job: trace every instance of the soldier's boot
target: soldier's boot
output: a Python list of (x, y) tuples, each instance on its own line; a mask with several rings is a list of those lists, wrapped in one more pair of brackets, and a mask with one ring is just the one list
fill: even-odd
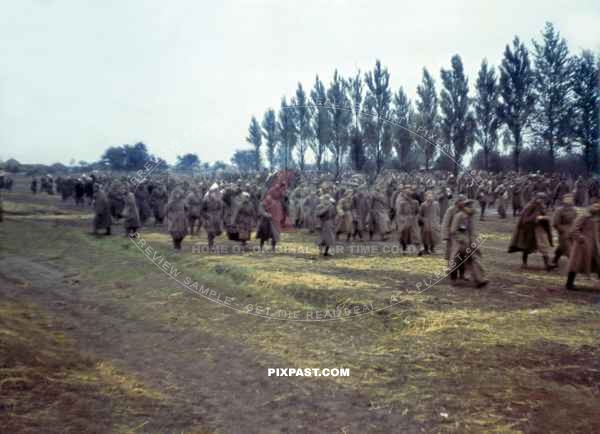
[(330, 256), (329, 253), (329, 246), (325, 246), (324, 249), (323, 257), (324, 256)]
[(547, 271), (551, 271), (558, 267), (557, 266), (557, 265), (551, 263), (548, 256), (544, 254), (543, 259), (544, 263)]
[(528, 254), (529, 253), (523, 252), (522, 257), (522, 267), (523, 269), (527, 268)]
[(560, 249), (556, 249), (552, 264), (558, 267), (558, 263), (560, 258), (562, 255), (562, 251)]
[(277, 242), (273, 240), (272, 240), (271, 244), (272, 248), (272, 252), (275, 252), (276, 250), (276, 246)]
[(106, 234), (105, 232), (106, 235), (111, 235), (111, 229), (109, 226), (106, 230)]
[(450, 274), (451, 285), (454, 286), (458, 285), (457, 284), (457, 274), (458, 274), (456, 269), (453, 269)]
[(469, 282), (470, 280), (466, 275), (466, 268), (464, 262), (457, 266), (458, 276), (460, 280)]
[(349, 232), (347, 235), (347, 240), (345, 241), (350, 242), (351, 240), (351, 235)]
[(260, 249), (262, 253), (264, 245), (264, 241), (262, 238), (260, 241)]
[(567, 277), (567, 281), (565, 287), (568, 290), (576, 290), (576, 287), (574, 283), (576, 275), (576, 273), (574, 272), (569, 272)]

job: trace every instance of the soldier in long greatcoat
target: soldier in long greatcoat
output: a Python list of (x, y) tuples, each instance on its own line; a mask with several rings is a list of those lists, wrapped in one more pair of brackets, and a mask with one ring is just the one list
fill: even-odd
[(186, 211), (190, 233), (191, 236), (193, 236), (195, 232), (194, 230), (197, 225), (197, 231), (199, 232), (202, 225), (202, 197), (197, 187), (192, 187), (185, 200)]
[(521, 251), (523, 268), (527, 267), (528, 255), (536, 251), (542, 254), (546, 269), (549, 271), (557, 267), (550, 263), (549, 256), (552, 239), (550, 224), (546, 211), (545, 204), (547, 196), (543, 193), (537, 193), (535, 197), (525, 206), (514, 229), (508, 252), (511, 253)]
[(152, 213), (149, 204), (148, 194), (147, 187), (147, 183), (144, 182), (138, 186), (135, 190), (135, 200), (139, 215), (140, 223), (143, 226)]
[(320, 203), (316, 210), (316, 214), (321, 223), (320, 236), (317, 243), (320, 252), (325, 256), (329, 256), (329, 248), (335, 245), (336, 238), (335, 233), (335, 220), (337, 212), (336, 210), (335, 201), (331, 195), (325, 194), (320, 199)]
[(419, 251), (420, 239), (420, 233), (418, 223), (418, 217), (414, 211), (410, 189), (406, 188), (397, 196), (395, 202), (395, 220), (397, 229), (399, 236), (399, 241), (404, 254), (408, 246), (413, 244)]
[(244, 191), (241, 195), (241, 202), (234, 220), (237, 229), (238, 239), (245, 248), (246, 242), (251, 239), (251, 233), (254, 227), (256, 220), (256, 209), (249, 193)]
[(203, 218), (208, 239), (209, 248), (213, 248), (214, 244), (214, 239), (222, 233), (223, 229), (223, 204), (218, 186), (215, 182), (209, 189), (202, 201), (202, 210)]
[[(465, 195), (459, 194), (456, 199), (455, 203), (446, 211), (442, 220), (441, 229), (441, 238), (446, 242), (445, 253), (445, 259), (450, 260), (451, 247), (450, 232), (451, 228), (452, 220), (455, 214), (462, 208), (465, 201), (467, 200)], [(458, 270), (458, 277), (462, 280), (468, 280), (465, 276), (465, 269), (464, 265), (459, 265)]]
[(177, 250), (181, 250), (183, 240), (187, 234), (187, 220), (185, 211), (184, 196), (184, 192), (180, 187), (176, 187), (172, 192), (167, 205), (167, 211), (168, 231), (171, 235), (174, 247)]
[(584, 274), (596, 273), (600, 278), (600, 202), (594, 201), (586, 214), (579, 217), (575, 221), (573, 230), (571, 234), (571, 248), (569, 257), (568, 270), (566, 289), (571, 290), (576, 289), (575, 284), (576, 273), (586, 273)]
[(456, 284), (459, 265), (463, 265), (473, 278), (478, 288), (485, 286), (488, 282), (484, 277), (483, 268), (480, 262), (481, 252), (481, 246), (477, 244), (477, 235), (475, 230), (473, 217), (475, 212), (472, 200), (468, 200), (458, 205), (458, 209), (452, 218), (449, 237), (451, 244), (449, 266), (452, 284)]
[(106, 235), (110, 235), (111, 231), (111, 225), (112, 221), (110, 203), (108, 199), (106, 194), (98, 183), (95, 187), (96, 191), (95, 193), (94, 206), (95, 214), (93, 226), (93, 233), (97, 234), (98, 230), (102, 229), (106, 229)]
[(434, 253), (436, 247), (440, 241), (440, 215), (439, 202), (434, 201), (433, 192), (427, 192), (425, 196), (425, 200), (421, 205), (419, 211), (419, 224), (421, 228), (421, 241), (423, 245), (423, 253), (427, 254)]
[(140, 217), (135, 198), (134, 193), (128, 192), (125, 198), (125, 205), (123, 210), (124, 224), (125, 231), (128, 236), (134, 235), (141, 226)]
[(568, 193), (563, 196), (562, 200), (562, 204), (554, 213), (552, 219), (552, 225), (556, 230), (558, 234), (558, 245), (555, 250), (553, 262), (554, 265), (558, 265), (559, 258), (564, 255), (568, 256), (570, 249), (570, 236), (577, 214), (574, 205), (574, 199), (572, 194)]
[(353, 236), (355, 241), (357, 234), (362, 242), (363, 239), (363, 234), (369, 232), (370, 218), (370, 201), (366, 185), (362, 184), (353, 195), (351, 208), (354, 227)]
[[(263, 251), (264, 243), (270, 239), (271, 241), (272, 251), (275, 251), (278, 242), (280, 238), (280, 232), (281, 224), (285, 217), (281, 203), (272, 197), (272, 192), (270, 191), (265, 194), (263, 199), (258, 204), (258, 220), (256, 238), (260, 240), (260, 249)], [(277, 226), (273, 221), (274, 219), (279, 222)]]
[(308, 229), (311, 234), (317, 229), (318, 225), (317, 218), (315, 212), (316, 208), (319, 203), (319, 199), (314, 190), (311, 190), (307, 197), (303, 199), (302, 206), (302, 210), (303, 226)]
[(155, 221), (154, 224), (157, 225), (162, 225), (166, 214), (166, 208), (168, 200), (166, 189), (163, 185), (158, 185), (153, 188), (150, 197), (150, 206), (151, 206)]
[(390, 216), (390, 206), (384, 193), (375, 189), (371, 194), (370, 214), (371, 218), (370, 227), (370, 239), (372, 239), (374, 234), (379, 234), (382, 240), (385, 240), (387, 236), (391, 231)]
[(336, 240), (340, 234), (346, 234), (347, 238), (347, 241), (349, 241), (354, 232), (354, 228), (352, 210), (353, 191), (349, 189), (345, 193), (343, 197), (341, 197), (337, 204), (336, 231)]

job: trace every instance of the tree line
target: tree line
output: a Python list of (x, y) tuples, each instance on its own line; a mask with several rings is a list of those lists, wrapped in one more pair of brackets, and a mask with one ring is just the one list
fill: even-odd
[(260, 120), (255, 115), (251, 119), (246, 140), (253, 148), (236, 151), (232, 161), (244, 170), (259, 170), (267, 165), (271, 169), (306, 168), (311, 154), (317, 171), (328, 167), (337, 177), (346, 167), (378, 173), (391, 165), (402, 169), (446, 167), (457, 173), (467, 153), (478, 149), (476, 162), (486, 170), (494, 167), (493, 160), (500, 158), (501, 150), (511, 156), (513, 170), (520, 170), (523, 152), (543, 156), (546, 170), (555, 170), (557, 158), (576, 152), (588, 172), (598, 170), (600, 94), (598, 76), (600, 61), (589, 49), (572, 56), (565, 40), (551, 23), (546, 23), (539, 41), (533, 40), (531, 50), (517, 36), (506, 46), (499, 67), (491, 66), (485, 58), (481, 63), (472, 94), (460, 54), (452, 56), (449, 67), (440, 69), (439, 83), (427, 68), (423, 68), (421, 82), (417, 85), (415, 102), (409, 99), (403, 87), (393, 90), (390, 85), (390, 72), (378, 59), (372, 70), (345, 78), (336, 70), (328, 87), (317, 75), (311, 89), (306, 91), (301, 82), (289, 101), (284, 95), (277, 112), (272, 108), (267, 109)]

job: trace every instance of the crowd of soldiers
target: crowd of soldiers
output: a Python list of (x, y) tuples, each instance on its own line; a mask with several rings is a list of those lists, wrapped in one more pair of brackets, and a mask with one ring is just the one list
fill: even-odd
[[(562, 256), (569, 256), (567, 288), (573, 289), (576, 273), (600, 272), (600, 185), (597, 179), (580, 177), (576, 179), (558, 174), (533, 174), (470, 172), (457, 176), (439, 171), (426, 172), (384, 172), (372, 182), (361, 174), (352, 173), (335, 180), (329, 175), (306, 173), (287, 179), (279, 174), (247, 176), (234, 179), (155, 175), (134, 183), (130, 178), (94, 174), (87, 176), (32, 179), (31, 190), (60, 194), (63, 200), (74, 199), (77, 205), (91, 204), (95, 211), (93, 231), (109, 234), (114, 221), (122, 221), (125, 233), (133, 237), (152, 218), (156, 226), (166, 222), (175, 250), (181, 250), (184, 238), (205, 229), (210, 250), (215, 247), (215, 239), (224, 232), (230, 240), (239, 241), (245, 249), (254, 230), (262, 248), (269, 241), (274, 251), (282, 233), (291, 227), (319, 234), (317, 244), (322, 255), (329, 256), (334, 245), (344, 236), (346, 243), (374, 240), (391, 240), (398, 242), (403, 254), (414, 252), (417, 256), (433, 254), (443, 241), (453, 284), (470, 276), (478, 287), (486, 285), (474, 220), (484, 220), (491, 207), (495, 208), (499, 219), (506, 219), (509, 207), (516, 222), (508, 252), (522, 252), (522, 267), (527, 267), (529, 255), (539, 251), (548, 271), (555, 269)], [(576, 207), (589, 207), (585, 215), (577, 218)], [(552, 254), (553, 229), (558, 235), (558, 245)]]

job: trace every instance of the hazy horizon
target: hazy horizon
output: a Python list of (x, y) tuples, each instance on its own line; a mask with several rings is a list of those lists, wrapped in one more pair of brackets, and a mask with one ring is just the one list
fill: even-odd
[(451, 55), (460, 54), (472, 85), (483, 57), (497, 67), (505, 46), (516, 34), (530, 46), (532, 37), (538, 39), (546, 21), (552, 22), (568, 42), (572, 54), (587, 48), (600, 53), (600, 3), (589, 1), (526, 2), (509, 1), (492, 4), (469, 1), (447, 3), (427, 2), (416, 3), (343, 1), (288, 3), (269, 1), (177, 2), (177, 6), (157, 1), (104, 2), (93, 6), (73, 1), (37, 0), (3, 5), (0, 32), (4, 64), (0, 72), (0, 160), (15, 158), (23, 163), (67, 163), (71, 160), (97, 161), (107, 147), (144, 141), (152, 152), (173, 164), (178, 154), (197, 153), (202, 161), (229, 160), (235, 149), (246, 147), (245, 139), (251, 116), (261, 118), (267, 107), (278, 109), (281, 96), (292, 97), (299, 80), (308, 92), (317, 74), (328, 84), (336, 67), (344, 77), (373, 68), (377, 58), (390, 70), (392, 91), (402, 86), (412, 99), (424, 66), (434, 75), (439, 93), (439, 69), (449, 67)]

